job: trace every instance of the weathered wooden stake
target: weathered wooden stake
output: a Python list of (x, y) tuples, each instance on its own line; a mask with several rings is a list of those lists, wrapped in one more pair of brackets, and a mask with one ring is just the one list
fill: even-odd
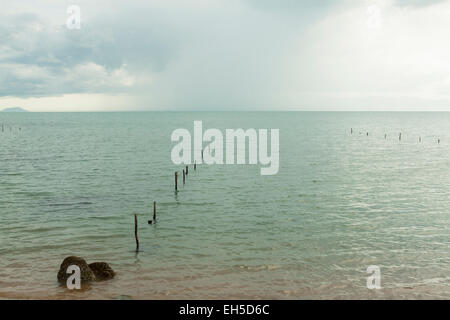
[(139, 250), (139, 246), (138, 231), (138, 227), (137, 214), (134, 214), (135, 226), (135, 231), (136, 247), (136, 252), (140, 251)]
[(399, 141), (401, 141), (401, 138), (402, 134), (400, 132), (399, 134)]
[(188, 166), (186, 164), (186, 177), (188, 174)]
[(385, 141), (387, 138), (387, 134), (384, 135)]
[(196, 160), (194, 163), (194, 171), (196, 171)]
[(153, 220), (155, 224), (156, 222), (156, 201), (154, 201), (153, 204)]
[(438, 144), (440, 144), (440, 139), (438, 139)]
[(353, 134), (353, 129), (351, 127), (351, 134)]
[(175, 191), (179, 190), (178, 189), (178, 172), (175, 172)]
[(183, 174), (183, 186), (185, 183), (185, 170), (184, 169), (182, 170)]
[(423, 141), (422, 140), (420, 136), (419, 138), (419, 142)]
[(201, 155), (203, 161), (203, 150), (202, 148)]

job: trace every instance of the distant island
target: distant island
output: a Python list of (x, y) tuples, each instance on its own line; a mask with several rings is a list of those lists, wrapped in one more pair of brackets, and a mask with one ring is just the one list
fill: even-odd
[(28, 112), (28, 111), (22, 108), (18, 107), (9, 107), (11, 108), (6, 108), (1, 111), (2, 112)]

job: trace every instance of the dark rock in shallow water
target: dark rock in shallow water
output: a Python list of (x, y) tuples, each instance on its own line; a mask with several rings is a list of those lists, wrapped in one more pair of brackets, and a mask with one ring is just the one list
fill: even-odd
[(114, 278), (115, 274), (115, 273), (108, 263), (104, 262), (95, 262), (88, 265), (92, 271), (95, 274), (96, 280), (106, 280)]
[(77, 265), (80, 269), (81, 282), (83, 283), (95, 280), (96, 278), (94, 273), (89, 266), (85, 260), (79, 257), (72, 256), (65, 258), (61, 265), (59, 270), (57, 276), (58, 281), (62, 282), (66, 282), (71, 273), (67, 273), (67, 268), (72, 265)]

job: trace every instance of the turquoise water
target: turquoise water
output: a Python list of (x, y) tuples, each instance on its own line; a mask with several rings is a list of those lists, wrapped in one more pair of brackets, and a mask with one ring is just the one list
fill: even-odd
[[(134, 113), (0, 113), (0, 123), (6, 123), (5, 131), (0, 133), (0, 298), (153, 299), (273, 298), (277, 299), (344, 298), (450, 298), (450, 190), (450, 113), (402, 113), (262, 112), (258, 113), (180, 112), (144, 112)], [(193, 132), (193, 120), (203, 120), (203, 128), (280, 128), (280, 170), (276, 176), (260, 176), (260, 165), (198, 165), (196, 172), (191, 166), (185, 187), (180, 183), (179, 192), (174, 194), (174, 172), (183, 168), (170, 162), (171, 134), (175, 128), (186, 128)], [(61, 261), (68, 255), (80, 255), (88, 261), (108, 261), (118, 274), (114, 280), (96, 283), (76, 293), (57, 285), (56, 276)], [(368, 290), (366, 267), (377, 264), (381, 269), (381, 290)], [(134, 213), (139, 214), (139, 233), (141, 252), (135, 254)], [(157, 201), (158, 222), (155, 226), (146, 224), (152, 215), (153, 201)]]

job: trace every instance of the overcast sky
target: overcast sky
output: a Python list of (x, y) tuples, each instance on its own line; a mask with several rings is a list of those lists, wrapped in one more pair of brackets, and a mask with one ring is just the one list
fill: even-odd
[[(0, 15), (0, 108), (19, 106), (32, 111), (163, 110), (450, 110), (450, 1), (438, 0), (323, 0), (319, 1), (281, 0), (181, 0), (117, 1), (43, 0), (29, 1), (3, 0)], [(72, 31), (66, 27), (67, 7), (73, 4), (81, 7), (81, 29)]]

